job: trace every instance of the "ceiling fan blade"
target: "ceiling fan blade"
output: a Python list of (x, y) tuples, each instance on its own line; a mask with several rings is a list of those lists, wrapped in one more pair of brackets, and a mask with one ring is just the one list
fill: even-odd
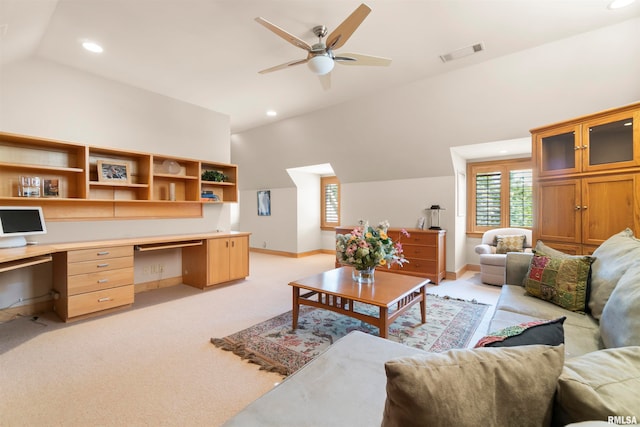
[(344, 45), (353, 33), (369, 14), (371, 10), (367, 5), (362, 4), (350, 15), (328, 36), (326, 46), (327, 44), (327, 49), (337, 49)]
[(324, 90), (328, 90), (331, 89), (331, 72), (328, 73), (323, 75), (318, 75), (321, 84)]
[(387, 66), (391, 64), (392, 60), (388, 58), (374, 56), (354, 53), (345, 53), (335, 57), (334, 60), (338, 63), (344, 65), (356, 65), (379, 66)]
[(306, 59), (289, 61), (289, 62), (278, 65), (259, 71), (260, 74), (263, 74), (268, 73), (293, 66), (302, 64), (307, 63), (309, 59), (308, 58)]
[(277, 35), (295, 46), (307, 51), (311, 51), (311, 46), (307, 43), (299, 38), (289, 33), (283, 29), (273, 24), (261, 17), (258, 17), (254, 20), (259, 23)]

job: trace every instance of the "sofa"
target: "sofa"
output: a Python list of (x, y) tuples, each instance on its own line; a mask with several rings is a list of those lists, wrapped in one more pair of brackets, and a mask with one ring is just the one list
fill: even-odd
[(506, 254), (510, 251), (515, 251), (532, 252), (532, 232), (530, 229), (512, 228), (499, 228), (486, 231), (483, 235), (480, 244), (475, 246), (474, 250), (479, 256), (479, 260), (481, 279), (482, 283), (502, 286), (505, 282), (505, 276)]
[[(483, 347), (451, 350), (441, 353), (430, 353), (360, 332), (353, 332), (340, 339), (318, 357), (251, 404), (227, 422), (225, 426), (416, 426), (481, 425), (504, 426), (560, 426), (590, 421), (631, 424), (640, 422), (640, 242), (630, 230), (625, 230), (602, 244), (591, 257), (569, 256), (538, 243), (534, 254), (509, 253), (506, 259), (506, 279), (483, 343), (492, 342)], [(555, 293), (542, 293), (545, 299), (534, 296), (538, 284), (550, 278), (561, 284)], [(574, 302), (564, 291), (585, 299), (583, 311), (570, 306)], [(590, 285), (590, 290), (569, 282), (577, 278)], [(564, 342), (544, 342), (557, 340), (559, 332)]]

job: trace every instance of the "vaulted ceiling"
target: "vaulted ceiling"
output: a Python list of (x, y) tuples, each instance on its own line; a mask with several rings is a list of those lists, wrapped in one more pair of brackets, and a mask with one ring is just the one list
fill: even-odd
[[(239, 132), (277, 120), (310, 112), (383, 90), (472, 65), (512, 53), (640, 16), (640, 1), (626, 9), (608, 10), (608, 0), (367, 0), (372, 11), (343, 47), (336, 52), (353, 52), (392, 58), (390, 67), (365, 67), (337, 66), (331, 74), (331, 88), (327, 90), (304, 64), (267, 74), (258, 74), (259, 70), (306, 56), (306, 52), (293, 46), (258, 24), (254, 19), (261, 16), (310, 44), (317, 41), (311, 30), (315, 25), (326, 25), (330, 32), (360, 5), (359, 1), (339, 0), (0, 0), (0, 67), (32, 57), (48, 60), (227, 114), (231, 117), (232, 132)], [(438, 56), (477, 43), (483, 43), (486, 51), (444, 64)], [(82, 50), (80, 43), (85, 40), (95, 40), (105, 48), (101, 55)], [(276, 118), (264, 115), (269, 108), (278, 111)]]

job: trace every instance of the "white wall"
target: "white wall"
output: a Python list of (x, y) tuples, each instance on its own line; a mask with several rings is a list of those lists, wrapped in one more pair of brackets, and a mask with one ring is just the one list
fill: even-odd
[(322, 241), (320, 206), (321, 193), (320, 188), (320, 175), (296, 171), (288, 171), (296, 186), (297, 190), (296, 196), (297, 198), (297, 219), (296, 223), (297, 227), (297, 253), (304, 253), (316, 250), (321, 247)]
[[(45, 60), (31, 59), (2, 67), (0, 77), (0, 130), (16, 133), (106, 147), (222, 162), (230, 162), (229, 125), (230, 121), (228, 116), (163, 96), (111, 81)], [(48, 233), (36, 239), (42, 243), (109, 239), (127, 237), (190, 233), (230, 229), (230, 209), (228, 205), (210, 205), (204, 207), (204, 218), (149, 220), (65, 222), (47, 222)], [(28, 269), (0, 277), (0, 309), (22, 298), (46, 294), (51, 287), (50, 274), (44, 268)], [(167, 262), (165, 274), (180, 275), (179, 255), (165, 256), (160, 261), (149, 258), (150, 263)], [(136, 272), (136, 281), (154, 280), (161, 277), (142, 277)]]
[(257, 216), (257, 190), (246, 190), (240, 192), (241, 203), (239, 219), (240, 229), (252, 233), (250, 237), (250, 247), (261, 248), (277, 251), (297, 253), (297, 187), (288, 188), (260, 188), (260, 190), (270, 190), (271, 198), (271, 216)]
[[(472, 246), (475, 242), (465, 237), (466, 217), (455, 217), (456, 161), (451, 155), (449, 147), (521, 138), (532, 128), (639, 101), (640, 94), (640, 18), (632, 20), (416, 82), (318, 111), (233, 135), (231, 147), (233, 162), (239, 164), (241, 188), (249, 192), (262, 188), (291, 188), (286, 169), (321, 163), (330, 163), (343, 185), (343, 224), (351, 224), (363, 217), (373, 221), (389, 219), (393, 226), (412, 226), (425, 207), (436, 202), (446, 208), (443, 220), (447, 233), (447, 270), (453, 271), (469, 263), (477, 263)], [(240, 229), (262, 234), (258, 223), (242, 221), (247, 216), (241, 215)], [(292, 238), (281, 250), (296, 252), (296, 246)], [(283, 222), (280, 232), (289, 236), (291, 225)], [(328, 241), (323, 233), (323, 245)]]

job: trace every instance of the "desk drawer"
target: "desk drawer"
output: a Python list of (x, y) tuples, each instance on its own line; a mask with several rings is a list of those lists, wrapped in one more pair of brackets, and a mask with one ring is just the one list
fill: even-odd
[(120, 246), (118, 247), (96, 248), (89, 249), (68, 251), (67, 254), (67, 263), (73, 263), (83, 261), (95, 260), (133, 256), (133, 246)]
[(68, 299), (68, 317), (70, 318), (86, 314), (100, 311), (116, 307), (132, 304), (134, 300), (134, 285), (128, 285), (119, 287), (71, 296)]
[(73, 275), (68, 277), (67, 282), (68, 291), (69, 295), (74, 295), (82, 293), (106, 289), (126, 285), (132, 284), (134, 280), (134, 270), (132, 266), (127, 268), (84, 274)]
[(80, 274), (94, 273), (104, 271), (133, 267), (133, 256), (128, 257), (103, 259), (70, 263), (68, 265), (68, 275), (70, 276)]

